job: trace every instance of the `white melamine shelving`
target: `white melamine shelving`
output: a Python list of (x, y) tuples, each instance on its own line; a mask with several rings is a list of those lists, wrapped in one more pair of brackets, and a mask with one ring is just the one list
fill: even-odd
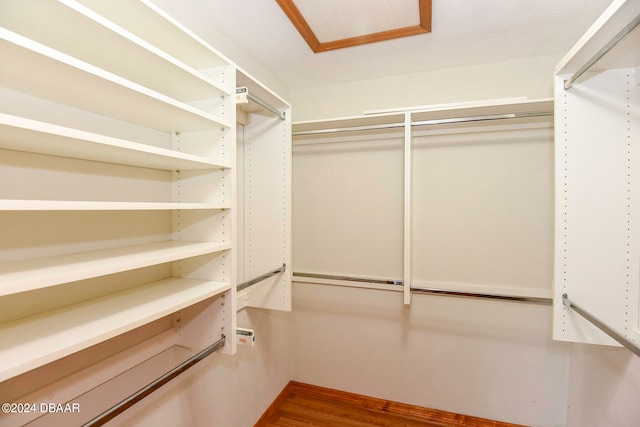
[(219, 127), (229, 127), (231, 120), (227, 118), (221, 118), (138, 84), (8, 30), (0, 27), (0, 56), (11, 59), (0, 70), (0, 78), (6, 86), (18, 91), (112, 117), (168, 132), (207, 130)]
[(615, 0), (561, 61), (556, 68), (555, 82), (556, 122), (555, 147), (556, 169), (554, 332), (554, 339), (584, 343), (618, 345), (608, 335), (563, 304), (563, 295), (567, 294), (570, 301), (585, 310), (620, 336), (640, 346), (640, 240), (637, 232), (640, 215), (640, 155), (640, 24), (640, 0)]
[[(235, 107), (232, 96), (235, 85), (235, 65), (148, 1), (94, 2), (90, 0), (9, 0), (0, 2), (0, 85), (12, 98), (0, 106), (0, 171), (6, 186), (0, 201), (0, 304), (12, 304), (0, 319), (0, 383), (21, 380), (15, 375), (37, 375), (46, 363), (65, 364), (58, 359), (102, 342), (136, 329), (135, 334), (155, 334), (153, 321), (172, 314), (184, 321), (161, 323), (175, 343), (196, 349), (227, 334), (224, 353), (235, 353), (236, 209)], [(207, 299), (201, 306), (189, 307)]]
[(47, 314), (18, 320), (9, 324), (0, 325), (0, 358), (3, 362), (0, 371), (0, 382), (118, 335), (206, 299), (220, 294), (230, 289), (231, 284), (189, 279), (167, 279), (121, 292), (67, 307)]
[(111, 137), (11, 115), (0, 113), (0, 148), (5, 149), (87, 160), (105, 162), (117, 164), (166, 170), (202, 170), (207, 169), (230, 168), (232, 164), (212, 161), (208, 158)]
[(291, 106), (247, 73), (239, 69), (236, 76), (238, 86), (247, 88), (250, 94), (259, 99), (259, 103), (237, 103), (237, 121), (243, 125), (243, 130), (238, 133), (238, 153), (243, 159), (237, 163), (244, 169), (238, 173), (242, 198), (239, 202), (242, 236), (241, 241), (239, 282), (245, 282), (286, 265), (286, 270), (245, 288), (238, 293), (238, 308), (253, 307), (291, 311), (291, 169)]
[[(120, 2), (107, 2), (100, 0), (78, 0), (78, 2), (98, 13), (102, 16), (155, 46), (173, 57), (206, 75), (210, 75), (212, 71), (227, 66), (230, 61), (192, 32), (156, 6), (150, 0), (140, 0), (127, 5), (127, 13), (122, 13)], [(225, 79), (230, 94), (235, 88), (235, 77), (230, 74)]]
[[(181, 101), (195, 100), (217, 96), (229, 95), (228, 91), (212, 80), (169, 55), (150, 43), (133, 34), (73, 0), (46, 2), (16, 0), (3, 2), (1, 7), (0, 24), (5, 28), (28, 37), (57, 50), (66, 52), (72, 56), (132, 81), (139, 82), (152, 89)], [(48, 18), (39, 22), (26, 19), (34, 7), (38, 7), (38, 12)], [(86, 43), (86, 39), (99, 40), (101, 48), (97, 49), (93, 45)], [(66, 29), (60, 30), (59, 22), (64, 22)], [(75, 33), (71, 37), (69, 31)]]
[[(299, 276), (294, 278), (304, 282), (403, 290), (405, 305), (410, 303), (413, 288), (492, 296), (509, 295), (525, 298), (550, 298), (551, 256), (530, 256), (549, 253), (547, 231), (551, 229), (547, 181), (552, 178), (548, 154), (552, 146), (554, 100), (550, 98), (532, 99), (521, 97), (371, 111), (362, 115), (293, 123), (294, 155), (299, 154), (302, 186), (299, 192), (302, 217), (315, 218), (305, 224), (303, 220), (298, 224)], [(382, 248), (374, 254), (354, 247), (346, 247), (338, 254), (322, 235), (322, 230), (341, 229), (343, 242), (359, 242), (357, 246)], [(334, 217), (318, 215), (324, 206), (343, 206)], [(355, 253), (347, 266), (340, 257), (342, 252)], [(528, 229), (535, 230), (536, 239), (519, 233)], [(358, 203), (346, 188), (356, 190)], [(514, 188), (520, 189), (516, 197), (508, 196)], [(527, 200), (517, 198), (528, 192), (532, 194)], [(514, 236), (507, 239), (495, 239), (495, 235)], [(382, 180), (378, 171), (389, 168)], [(332, 165), (332, 172), (325, 175), (328, 163)], [(401, 280), (404, 286), (389, 284)], [(303, 277), (308, 274), (325, 277)], [(474, 215), (459, 214), (473, 211)]]
[(48, 257), (0, 263), (0, 295), (8, 295), (106, 275), (115, 273), (184, 259), (229, 250), (231, 245), (226, 243), (204, 242), (165, 241), (153, 243)]
[[(556, 66), (556, 74), (561, 75), (566, 75), (577, 71), (603, 48), (627, 25), (640, 13), (640, 2), (632, 0), (615, 0)], [(640, 63), (640, 32), (636, 29), (622, 40), (590, 68), (590, 72), (603, 71), (613, 69), (637, 67)]]
[(150, 202), (128, 202), (106, 201), (77, 201), (55, 200), (38, 200), (0, 199), (0, 211), (110, 211), (161, 210), (221, 210), (230, 208), (229, 204), (203, 203)]

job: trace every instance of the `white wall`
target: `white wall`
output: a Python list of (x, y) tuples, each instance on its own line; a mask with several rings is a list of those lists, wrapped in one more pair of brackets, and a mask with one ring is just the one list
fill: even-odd
[(572, 344), (571, 357), (567, 427), (635, 427), (640, 425), (640, 406), (637, 401), (640, 394), (640, 359), (624, 348), (609, 347), (593, 345)]
[(551, 308), (544, 306), (421, 295), (414, 295), (410, 308), (403, 306), (401, 292), (358, 289), (299, 283), (294, 286), (294, 309), (292, 323), (293, 376), (294, 380), (406, 403), (531, 426), (564, 426), (569, 356), (569, 345), (550, 340)]

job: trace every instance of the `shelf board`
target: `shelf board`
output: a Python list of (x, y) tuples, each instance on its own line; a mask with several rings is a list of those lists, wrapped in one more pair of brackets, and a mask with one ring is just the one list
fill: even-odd
[[(236, 69), (236, 86), (241, 87), (247, 87), (250, 94), (260, 99), (264, 102), (270, 105), (276, 109), (287, 109), (291, 107), (288, 103), (248, 74), (243, 69)], [(265, 107), (255, 102), (249, 97), (249, 102), (245, 103), (236, 104), (236, 108), (247, 113), (257, 113), (264, 112), (267, 114), (272, 115), (274, 114), (265, 109)]]
[(0, 360), (4, 361), (0, 369), (0, 382), (104, 341), (204, 300), (222, 293), (230, 289), (230, 284), (198, 280), (172, 278), (153, 283), (35, 316), (0, 325)]
[(470, 117), (475, 117), (499, 115), (505, 115), (515, 113), (552, 113), (554, 109), (554, 102), (553, 98), (541, 98), (539, 99), (503, 99), (489, 100), (484, 102), (444, 104), (430, 107), (426, 107), (412, 112), (412, 121), (421, 121)]
[(0, 148), (5, 149), (94, 161), (165, 170), (199, 170), (229, 168), (231, 164), (220, 164), (203, 157), (102, 135), (78, 130), (48, 123), (0, 113)]
[[(150, 43), (180, 61), (199, 71), (206, 70), (228, 65), (232, 62), (199, 37), (151, 2), (147, 0), (143, 0), (127, 3), (126, 13), (122, 13), (122, 3), (115, 1), (91, 0), (76, 0), (81, 4)], [(229, 88), (230, 91), (236, 88)]]
[[(636, 0), (616, 0), (612, 3), (559, 63), (556, 68), (556, 74), (562, 75), (573, 74), (589, 61), (627, 25), (640, 14), (640, 3)], [(590, 71), (600, 71), (608, 69), (627, 68), (632, 68), (640, 66), (640, 27), (636, 29), (621, 41), (599, 61), (592, 66)]]
[(127, 202), (105, 201), (78, 201), (56, 200), (31, 200), (9, 199), (0, 199), (0, 211), (99, 211), (116, 210), (120, 211), (147, 210), (211, 210), (230, 209), (229, 205), (223, 205), (215, 203), (189, 203), (167, 202)]
[[(38, 3), (38, 15), (47, 16), (47, 20), (33, 19), (34, 10), (32, 4), (23, 0), (11, 0), (5, 3), (0, 19), (0, 25), (10, 30), (132, 81), (138, 82), (158, 92), (184, 102), (217, 96), (228, 96), (230, 93), (205, 76), (152, 45), (73, 0)], [(99, 40), (100, 50), (85, 41), (88, 40)], [(75, 35), (70, 37), (68, 31), (72, 31)], [(74, 36), (82, 33), (82, 37)]]
[(0, 296), (9, 295), (57, 285), (135, 269), (223, 251), (230, 249), (231, 245), (227, 243), (205, 242), (166, 241), (139, 245), (99, 250), (80, 253), (39, 258), (0, 263)]
[(84, 62), (0, 27), (0, 57), (9, 58), (0, 69), (0, 84), (11, 89), (115, 118), (171, 133), (228, 128), (230, 118), (222, 119)]
[[(412, 122), (434, 120), (509, 114), (514, 113), (535, 112), (553, 112), (553, 98), (544, 98), (542, 99), (517, 99), (491, 100), (469, 103), (457, 103), (415, 107), (406, 109), (410, 113)], [(378, 131), (387, 127), (392, 131), (402, 132), (404, 127), (404, 114), (400, 109), (387, 112), (375, 112), (359, 116), (342, 117), (312, 121), (293, 122), (293, 132), (310, 132), (309, 137), (313, 138), (318, 135), (312, 132), (340, 129), (378, 127)], [(297, 137), (305, 137), (304, 133)]]

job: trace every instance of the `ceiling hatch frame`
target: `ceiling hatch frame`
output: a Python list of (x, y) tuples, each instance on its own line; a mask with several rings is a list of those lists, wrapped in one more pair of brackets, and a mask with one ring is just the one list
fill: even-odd
[(293, 0), (276, 0), (279, 5), (293, 24), (314, 53), (317, 53), (372, 43), (431, 32), (432, 16), (432, 0), (418, 0), (419, 6), (419, 24), (415, 25), (352, 37), (334, 40), (326, 42), (320, 42), (315, 34), (295, 4)]

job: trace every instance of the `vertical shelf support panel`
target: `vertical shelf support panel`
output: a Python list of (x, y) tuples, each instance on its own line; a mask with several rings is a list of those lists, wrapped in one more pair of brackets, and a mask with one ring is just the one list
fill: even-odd
[[(244, 208), (244, 277), (247, 279), (259, 276), (284, 264), (291, 266), (291, 120), (289, 110), (282, 114), (282, 119), (271, 114), (251, 114), (248, 123), (244, 125), (244, 191), (242, 204)], [(241, 291), (239, 295), (239, 308), (244, 306), (291, 311), (291, 272), (288, 267), (284, 272), (277, 274)]]
[(614, 341), (598, 329), (562, 304), (562, 294), (569, 294), (574, 301), (607, 323), (627, 339), (638, 343), (638, 303), (640, 283), (640, 248), (636, 229), (640, 211), (637, 201), (640, 197), (640, 178), (636, 171), (640, 169), (639, 110), (640, 90), (634, 83), (633, 69), (618, 69), (606, 71), (590, 77), (588, 81), (574, 85), (570, 90), (564, 90), (562, 77), (556, 77), (557, 112), (556, 119), (556, 250), (554, 339), (586, 343), (615, 345)]
[(412, 255), (411, 250), (411, 219), (412, 215), (411, 204), (412, 195), (411, 190), (411, 183), (412, 147), (412, 138), (411, 113), (405, 113), (404, 118), (404, 238), (403, 243), (404, 247), (403, 254), (403, 278), (404, 288), (403, 293), (405, 306), (411, 304), (411, 285), (412, 281), (411, 260)]

